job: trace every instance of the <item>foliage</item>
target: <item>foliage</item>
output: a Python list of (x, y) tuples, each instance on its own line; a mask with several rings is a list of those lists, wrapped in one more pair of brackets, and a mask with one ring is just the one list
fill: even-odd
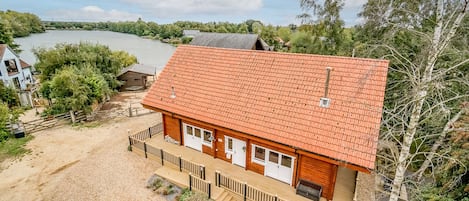
[[(421, 198), (421, 187), (424, 183), (413, 175), (403, 176), (406, 171), (412, 172), (422, 168), (429, 171), (437, 178), (437, 185), (426, 191), (426, 199), (435, 200), (446, 191), (451, 191), (446, 186), (449, 181), (455, 181), (462, 173), (459, 167), (464, 166), (464, 160), (456, 160), (458, 151), (453, 147), (443, 146), (439, 148), (440, 144), (447, 145), (449, 138), (445, 134), (453, 129), (451, 121), (461, 109), (460, 105), (468, 100), (469, 58), (467, 42), (469, 38), (467, 32), (468, 16), (461, 22), (467, 25), (458, 27), (457, 16), (465, 13), (462, 1), (453, 1), (445, 2), (439, 1), (369, 0), (360, 15), (364, 19), (364, 23), (356, 27), (357, 32), (353, 36), (358, 55), (365, 57), (384, 58), (391, 60), (386, 92), (382, 129), (379, 142), (390, 144), (396, 148), (387, 148), (380, 151), (377, 166), (378, 173), (390, 178), (394, 178), (393, 187), (393, 192), (397, 192), (402, 178), (412, 198), (417, 200)], [(454, 194), (461, 194), (465, 186), (460, 184), (453, 187)], [(430, 169), (423, 165), (428, 159), (432, 165)], [(452, 35), (453, 26), (457, 34)], [(440, 167), (446, 170), (441, 172)]]
[(20, 104), (18, 95), (15, 90), (14, 88), (4, 86), (4, 83), (0, 81), (0, 102), (4, 102), (5, 103), (10, 107), (19, 106)]
[(8, 10), (4, 12), (0, 10), (0, 19), (4, 19), (11, 29), (10, 30), (12, 34), (13, 37), (24, 37), (29, 35), (32, 33), (41, 33), (45, 31), (44, 27), (42, 25), (41, 21), (39, 17), (33, 14), (29, 13), (23, 13), (10, 10)]
[(179, 201), (205, 201), (209, 200), (207, 196), (208, 195), (203, 194), (203, 193), (191, 191), (187, 188), (186, 188), (184, 189), (183, 189), (182, 193), (178, 200)]
[[(303, 28), (299, 28), (306, 32), (311, 34), (314, 46), (307, 52), (310, 53), (332, 55), (349, 55), (351, 42), (346, 42), (344, 31), (344, 22), (340, 17), (340, 10), (342, 10), (344, 4), (343, 0), (325, 0), (323, 5), (318, 4), (318, 0), (301, 0), (301, 8), (306, 12), (297, 16), (302, 20)], [(317, 21), (313, 20), (313, 16), (317, 18)], [(292, 43), (292, 50), (294, 46)]]
[(30, 150), (25, 148), (26, 143), (33, 139), (34, 138), (32, 135), (28, 135), (23, 138), (11, 138), (5, 141), (1, 142), (0, 143), (0, 163), (4, 161), (6, 159), (11, 157), (16, 158), (22, 156), (22, 155), (30, 152)]
[(123, 51), (111, 51), (108, 47), (103, 45), (84, 43), (78, 44), (58, 44), (52, 49), (39, 49), (33, 50), (39, 60), (35, 67), (41, 72), (42, 87), (39, 90), (44, 97), (54, 103), (52, 106), (45, 111), (48, 114), (56, 114), (66, 112), (70, 110), (76, 111), (81, 110), (89, 112), (93, 103), (102, 101), (103, 97), (110, 94), (114, 90), (118, 88), (120, 84), (116, 77), (122, 68), (130, 65), (136, 62), (136, 58)]
[[(450, 160), (443, 160), (436, 166), (434, 171), (435, 177), (435, 183), (429, 184), (424, 189), (421, 196), (426, 200), (438, 200), (451, 201), (462, 200), (469, 201), (469, 170), (468, 172), (469, 164), (469, 131), (463, 131), (468, 128), (467, 124), (469, 123), (469, 113), (457, 123), (455, 125), (455, 129), (461, 129), (461, 131), (452, 132), (446, 144), (438, 152), (439, 154), (446, 156)], [(451, 149), (451, 153), (447, 151)]]
[(15, 44), (14, 41), (13, 34), (11, 28), (11, 27), (8, 21), (4, 20), (2, 16), (0, 14), (0, 44), (6, 44), (10, 47), (16, 52), (20, 52), (19, 45)]
[(0, 103), (0, 142), (7, 140), (10, 134), (9, 131), (6, 126), (9, 121), (10, 118), (9, 109), (7, 105), (1, 102)]

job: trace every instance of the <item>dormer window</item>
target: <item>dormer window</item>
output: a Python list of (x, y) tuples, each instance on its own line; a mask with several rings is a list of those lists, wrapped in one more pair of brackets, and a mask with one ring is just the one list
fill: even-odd
[(18, 68), (16, 64), (15, 59), (11, 59), (9, 60), (5, 60), (4, 63), (8, 73), (9, 74), (17, 73), (18, 72)]

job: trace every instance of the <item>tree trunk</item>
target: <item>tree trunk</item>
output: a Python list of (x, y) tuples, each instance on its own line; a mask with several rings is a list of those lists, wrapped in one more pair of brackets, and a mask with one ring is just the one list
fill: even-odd
[[(438, 57), (446, 47), (460, 25), (461, 22), (465, 15), (467, 7), (468, 1), (464, 1), (462, 9), (451, 24), (451, 19), (447, 19), (448, 24), (443, 25), (443, 17), (445, 13), (443, 0), (439, 0), (437, 4), (436, 17), (436, 24), (434, 31), (430, 49), (427, 56), (427, 60), (423, 74), (420, 79), (416, 79), (420, 82), (416, 85), (417, 92), (414, 96), (412, 105), (413, 107), (408, 126), (404, 134), (395, 174), (392, 186), (392, 189), (389, 200), (392, 201), (397, 201), (399, 197), (400, 191), (408, 164), (408, 160), (410, 153), (410, 148), (412, 144), (421, 115), (423, 106), (428, 92), (428, 87), (432, 79), (433, 69)], [(448, 27), (449, 31), (442, 31), (443, 27)], [(441, 38), (443, 33), (447, 33), (445, 37)]]
[(459, 120), (460, 116), (464, 113), (465, 113), (465, 108), (462, 108), (456, 115), (447, 122), (437, 141), (434, 143), (431, 149), (429, 154), (420, 168), (413, 174), (418, 176), (417, 177), (417, 181), (420, 181), (425, 171), (429, 166), (434, 156), (434, 155), (443, 142), (446, 137), (447, 133), (449, 133), (454, 123)]
[(410, 154), (410, 148), (414, 139), (414, 138), (421, 114), (423, 106), (427, 93), (428, 85), (432, 75), (434, 64), (438, 56), (438, 47), (440, 43), (441, 33), (442, 28), (443, 24), (442, 20), (443, 6), (443, 0), (438, 1), (436, 16), (437, 14), (436, 20), (437, 24), (436, 25), (435, 30), (432, 41), (431, 48), (427, 57), (427, 61), (424, 72), (422, 76), (421, 82), (417, 86), (417, 92), (413, 100), (413, 106), (412, 111), (409, 122), (408, 127), (405, 132), (403, 137), (403, 141), (397, 164), (395, 175), (389, 200), (392, 201), (397, 201), (400, 196), (400, 191), (404, 178), (408, 163), (407, 160)]

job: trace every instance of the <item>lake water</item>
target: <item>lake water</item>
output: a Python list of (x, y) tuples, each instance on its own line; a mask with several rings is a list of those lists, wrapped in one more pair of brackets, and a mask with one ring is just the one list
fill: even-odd
[(38, 34), (34, 34), (28, 37), (20, 38), (15, 38), (15, 42), (20, 45), (20, 49), (24, 50), (20, 54), (21, 58), (30, 64), (36, 63), (36, 59), (31, 49), (40, 47), (51, 48), (60, 43), (74, 43), (85, 42), (96, 43), (108, 46), (111, 50), (123, 50), (137, 57), (138, 63), (155, 66), (159, 72), (165, 65), (175, 50), (176, 48), (168, 44), (162, 43), (160, 41), (141, 38), (137, 36), (128, 34), (105, 31), (64, 31), (53, 30)]

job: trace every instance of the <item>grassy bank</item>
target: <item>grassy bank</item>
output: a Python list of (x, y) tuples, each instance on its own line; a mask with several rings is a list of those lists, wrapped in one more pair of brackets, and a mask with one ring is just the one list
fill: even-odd
[(0, 163), (4, 161), (5, 159), (10, 158), (16, 158), (21, 156), (31, 151), (25, 148), (26, 143), (30, 141), (34, 137), (31, 135), (29, 135), (23, 138), (9, 138), (9, 139), (5, 141), (0, 143)]

